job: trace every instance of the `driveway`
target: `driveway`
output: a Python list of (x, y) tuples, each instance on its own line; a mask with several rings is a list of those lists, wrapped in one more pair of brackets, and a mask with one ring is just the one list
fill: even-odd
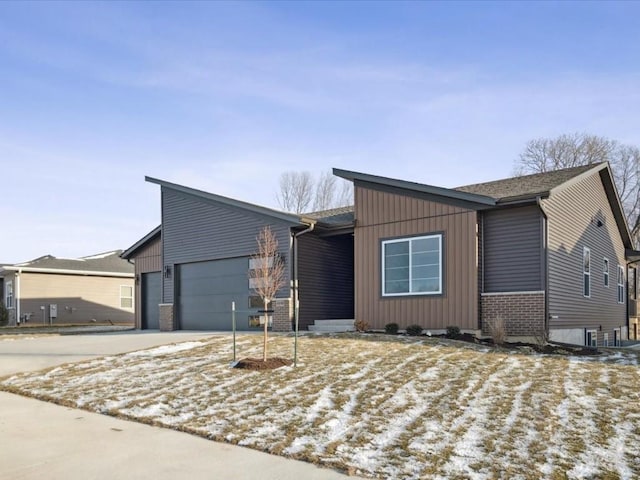
[[(110, 479), (222, 479), (238, 480), (259, 478), (263, 480), (338, 479), (346, 476), (330, 470), (240, 447), (214, 442), (179, 432), (127, 421), (0, 392), (0, 478), (23, 479)], [(33, 371), (61, 364), (152, 347), (170, 343), (203, 339), (215, 334), (198, 332), (137, 332), (64, 336), (26, 336), (0, 337), (0, 377), (20, 372)]]

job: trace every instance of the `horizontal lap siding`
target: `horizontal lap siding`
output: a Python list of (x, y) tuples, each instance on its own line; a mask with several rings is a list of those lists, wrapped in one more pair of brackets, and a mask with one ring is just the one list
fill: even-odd
[(141, 306), (142, 296), (142, 273), (158, 272), (162, 270), (161, 245), (161, 240), (159, 236), (148, 243), (144, 248), (140, 249), (134, 257), (136, 278), (140, 280), (136, 282), (135, 291), (135, 324), (137, 329), (141, 328), (141, 316), (142, 310)]
[[(617, 303), (617, 265), (625, 265), (623, 244), (599, 174), (597, 173), (542, 201), (549, 220), (549, 314), (554, 317), (550, 321), (550, 328), (603, 327), (603, 331), (626, 325), (626, 305)], [(591, 298), (583, 298), (583, 246), (591, 249)], [(603, 286), (603, 257), (609, 258), (609, 289)], [(597, 220), (604, 224), (598, 228)]]
[[(411, 324), (421, 324), (424, 328), (443, 329), (450, 325), (455, 325), (465, 329), (478, 329), (477, 252), (476, 232), (477, 216), (475, 211), (418, 198), (377, 190), (356, 184), (355, 195), (356, 203), (355, 256), (355, 319), (366, 320), (371, 328), (380, 329), (390, 322), (396, 322), (403, 328)], [(396, 237), (426, 234), (443, 231), (443, 256), (444, 294), (439, 296), (381, 297), (381, 240)]]
[(484, 292), (538, 291), (543, 289), (542, 272), (542, 214), (537, 206), (523, 207), (485, 212), (483, 216), (484, 253), (483, 257), (484, 279)]
[[(265, 225), (270, 225), (278, 241), (281, 254), (289, 266), (290, 234), (290, 225), (272, 218), (211, 201), (162, 187), (162, 234), (164, 265), (170, 265), (253, 255), (257, 248), (256, 237)], [(174, 270), (170, 278), (163, 278), (163, 301), (171, 304), (174, 300)], [(285, 282), (289, 286), (290, 272), (287, 266)]]

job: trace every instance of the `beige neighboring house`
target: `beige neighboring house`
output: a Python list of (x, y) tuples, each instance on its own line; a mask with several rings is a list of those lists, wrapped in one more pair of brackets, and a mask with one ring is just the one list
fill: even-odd
[(10, 265), (0, 265), (0, 284), (3, 302), (9, 313), (9, 325), (60, 324), (99, 323), (134, 324), (134, 266), (119, 256), (123, 251), (119, 250), (76, 259), (58, 258), (48, 255), (28, 262)]

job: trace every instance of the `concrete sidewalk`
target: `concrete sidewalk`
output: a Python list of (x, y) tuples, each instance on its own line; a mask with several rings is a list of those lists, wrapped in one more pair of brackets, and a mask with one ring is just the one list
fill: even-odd
[[(322, 469), (308, 463), (291, 460), (240, 447), (215, 442), (172, 430), (127, 421), (0, 392), (0, 479), (17, 479), (85, 480), (152, 479), (157, 480), (190, 479), (260, 480), (339, 479), (347, 476), (328, 469)], [(23, 371), (29, 371), (70, 362), (170, 343), (206, 338), (211, 335), (199, 332), (153, 333), (128, 332), (109, 335), (26, 337), (0, 341), (0, 376)]]

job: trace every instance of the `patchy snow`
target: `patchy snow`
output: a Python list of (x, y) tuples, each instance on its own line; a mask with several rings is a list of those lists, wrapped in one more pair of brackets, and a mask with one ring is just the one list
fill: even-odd
[[(588, 479), (605, 477), (631, 479), (640, 477), (636, 448), (640, 441), (640, 376), (637, 365), (638, 352), (617, 350), (590, 359), (506, 353), (448, 343), (440, 339), (352, 335), (309, 335), (299, 338), (300, 366), (261, 372), (229, 369), (233, 349), (229, 337), (216, 337), (204, 342), (188, 342), (57, 367), (44, 372), (20, 374), (4, 380), (0, 388), (92, 410), (177, 428), (206, 437), (307, 460), (367, 476), (394, 479), (434, 479), (467, 478), (472, 480), (550, 478)], [(238, 358), (260, 356), (261, 336), (238, 335)], [(269, 343), (270, 356), (292, 356), (292, 338), (273, 335)]]

